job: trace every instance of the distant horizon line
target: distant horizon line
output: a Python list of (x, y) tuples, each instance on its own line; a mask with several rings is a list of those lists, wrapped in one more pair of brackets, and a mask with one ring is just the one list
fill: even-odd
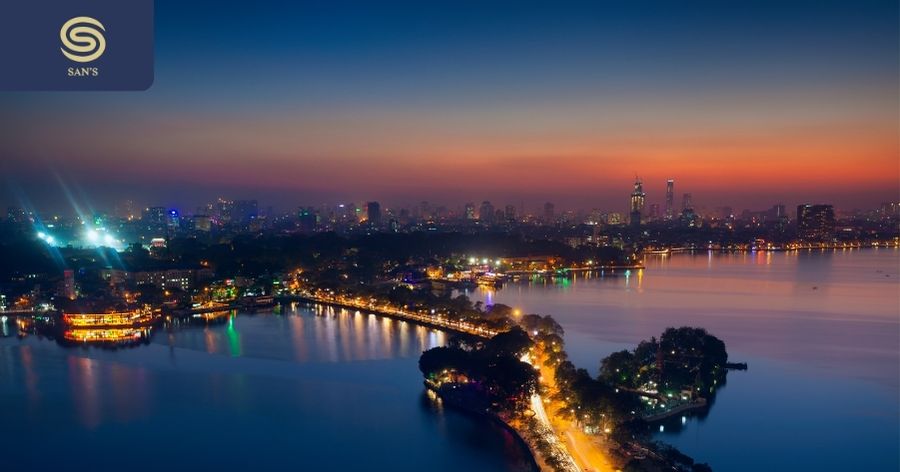
[[(256, 202), (259, 214), (287, 215), (303, 208), (324, 209), (338, 209), (351, 205), (364, 211), (369, 202), (379, 203), (382, 212), (388, 210), (422, 210), (422, 203), (427, 203), (431, 211), (444, 210), (459, 215), (464, 215), (466, 205), (473, 204), (477, 213), (484, 202), (490, 203), (496, 212), (510, 206), (515, 208), (517, 216), (542, 216), (545, 212), (545, 205), (550, 204), (557, 215), (573, 212), (579, 214), (599, 211), (605, 214), (616, 213), (626, 216), (629, 212), (627, 201), (620, 209), (611, 209), (606, 205), (592, 206), (560, 204), (551, 199), (535, 204), (533, 198), (515, 203), (485, 199), (459, 200), (451, 204), (441, 200), (423, 200), (399, 203), (391, 199), (356, 199), (321, 201), (317, 203), (305, 203), (289, 204), (268, 202), (263, 198), (233, 198), (221, 196), (214, 200), (199, 204), (137, 204), (138, 198), (125, 198), (115, 203), (103, 205), (105, 209), (91, 208), (87, 211), (82, 211), (86, 205), (74, 205), (65, 211), (40, 209), (33, 205), (9, 203), (3, 216), (14, 210), (23, 210), (28, 214), (64, 217), (77, 217), (102, 214), (114, 216), (122, 213), (119, 206), (131, 202), (133, 215), (138, 216), (146, 209), (161, 208), (178, 211), (179, 215), (209, 215), (199, 211), (203, 205), (214, 205), (221, 202)], [(853, 213), (879, 211), (884, 209), (885, 205), (900, 205), (900, 199), (883, 201), (870, 208), (849, 207), (818, 199), (803, 200), (797, 203), (774, 202), (761, 208), (722, 204), (696, 204), (689, 207), (699, 213), (707, 213), (730, 208), (732, 214), (736, 216), (744, 212), (758, 213), (768, 211), (778, 206), (783, 206), (791, 213), (800, 205), (831, 205), (837, 213)], [(651, 206), (658, 206), (660, 219), (665, 216), (665, 199), (660, 202), (647, 202), (642, 213), (647, 214)], [(676, 198), (672, 207), (674, 215), (683, 212), (681, 195), (675, 194)]]

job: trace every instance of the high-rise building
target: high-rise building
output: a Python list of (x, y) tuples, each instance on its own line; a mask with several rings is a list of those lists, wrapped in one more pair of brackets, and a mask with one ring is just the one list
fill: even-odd
[(380, 204), (376, 201), (372, 201), (367, 203), (367, 218), (369, 223), (376, 226), (380, 225), (381, 223), (382, 216)]
[(490, 201), (483, 201), (480, 207), (479, 212), (479, 220), (484, 224), (494, 224), (494, 208)]
[(673, 219), (674, 215), (674, 179), (667, 179), (666, 189), (665, 212), (665, 219), (669, 220)]
[(210, 232), (212, 228), (212, 218), (208, 215), (203, 215), (197, 214), (192, 217), (193, 223), (193, 229), (196, 231), (206, 232)]
[(645, 198), (646, 196), (642, 188), (642, 182), (639, 178), (635, 180), (634, 185), (633, 191), (631, 194), (630, 203), (631, 201), (630, 209), (631, 207), (631, 212), (643, 212), (645, 204)]
[(298, 211), (298, 225), (301, 232), (308, 233), (315, 232), (318, 223), (316, 214), (313, 207), (300, 207)]
[(633, 191), (630, 198), (630, 222), (632, 226), (640, 226), (642, 214), (644, 210), (645, 200), (645, 194), (642, 188), (642, 182), (639, 177), (635, 179)]
[(227, 223), (231, 222), (234, 202), (232, 201), (221, 198), (219, 198), (215, 205), (215, 214), (222, 223)]
[(682, 203), (682, 211), (689, 210), (693, 210), (692, 194), (690, 193), (685, 193), (683, 194)]
[(509, 204), (505, 206), (505, 212), (504, 216), (507, 222), (511, 223), (516, 221), (516, 206)]
[(546, 202), (544, 205), (544, 219), (545, 223), (551, 223), (555, 222), (555, 209), (554, 204), (550, 202)]
[(237, 200), (232, 203), (231, 209), (230, 222), (243, 225), (249, 224), (250, 222), (258, 217), (258, 204), (257, 200)]
[(145, 225), (160, 226), (165, 226), (167, 223), (168, 213), (165, 207), (149, 207), (144, 209), (141, 219)]
[(425, 220), (431, 219), (433, 215), (432, 214), (432, 210), (430, 205), (428, 201), (422, 201), (420, 204), (420, 217)]
[(822, 204), (815, 205), (807, 204), (803, 204), (797, 206), (797, 219), (798, 235), (800, 239), (810, 241), (827, 241), (833, 239), (835, 228), (835, 223), (834, 210), (832, 205)]
[(900, 216), (900, 202), (883, 202), (880, 209), (881, 214), (885, 217)]
[(168, 228), (173, 230), (177, 230), (180, 225), (180, 217), (179, 212), (175, 209), (171, 209), (167, 212), (166, 219), (166, 223)]
[(466, 221), (472, 221), (476, 219), (475, 211), (475, 207), (474, 203), (466, 203), (464, 210), (464, 216)]

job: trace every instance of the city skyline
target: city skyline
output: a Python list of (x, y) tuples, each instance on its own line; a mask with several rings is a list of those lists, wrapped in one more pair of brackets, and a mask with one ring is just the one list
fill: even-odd
[[(648, 201), (663, 203), (665, 179), (673, 177), (699, 201), (744, 208), (828, 201), (841, 208), (871, 208), (900, 194), (897, 101), (897, 4), (883, 1), (802, 3), (758, 2), (751, 8), (710, 2), (676, 5), (666, 2), (549, 6), (515, 11), (496, 5), (413, 8), (406, 4), (280, 4), (247, 17), (240, 7), (200, 2), (188, 6), (157, 1), (157, 69), (155, 85), (146, 93), (94, 94), (0, 94), (2, 205), (15, 204), (22, 193), (38, 207), (64, 206), (66, 197), (56, 186), (57, 175), (101, 205), (124, 197), (170, 204), (208, 200), (220, 195), (295, 203), (338, 200), (449, 201), (463, 193), (473, 200), (554, 202), (562, 206), (592, 208), (602, 201), (616, 209), (636, 173), (647, 182)], [(228, 31), (247, 31), (236, 39)]]
[[(99, 205), (93, 204), (90, 199), (70, 199), (69, 203), (51, 208), (37, 206), (27, 199), (12, 201), (4, 207), (8, 212), (21, 211), (41, 217), (86, 218), (101, 215), (124, 217), (123, 207), (131, 207), (134, 218), (140, 218), (141, 213), (148, 210), (163, 209), (187, 216), (211, 214), (209, 210), (215, 202), (253, 202), (259, 206), (259, 214), (269, 216), (294, 215), (299, 211), (335, 209), (350, 205), (365, 213), (371, 204), (379, 205), (384, 212), (411, 211), (413, 216), (420, 217), (421, 206), (427, 204), (432, 212), (439, 211), (444, 217), (483, 220), (481, 215), (486, 203), (496, 212), (513, 212), (517, 219), (528, 217), (546, 220), (546, 206), (551, 204), (557, 216), (585, 217), (600, 211), (603, 215), (618, 214), (625, 222), (630, 221), (634, 210), (632, 206), (633, 195), (626, 195), (625, 204), (614, 205), (601, 202), (592, 206), (570, 206), (553, 201), (532, 201), (504, 199), (496, 200), (472, 198), (442, 201), (423, 200), (417, 201), (387, 201), (376, 199), (336, 199), (332, 201), (304, 201), (292, 202), (264, 200), (252, 197), (236, 198), (226, 195), (221, 195), (209, 201), (165, 203), (161, 200), (142, 201), (129, 198), (123, 198)], [(834, 207), (836, 214), (843, 216), (861, 215), (873, 212), (885, 212), (884, 207), (900, 205), (897, 199), (883, 201), (870, 207), (860, 208), (839, 207), (828, 200), (804, 200), (789, 204), (778, 201), (751, 207), (742, 207), (714, 202), (697, 204), (691, 192), (676, 194), (672, 214), (666, 213), (665, 195), (658, 201), (648, 197), (639, 212), (644, 222), (677, 219), (687, 208), (706, 218), (724, 218), (723, 211), (728, 210), (733, 217), (740, 217), (742, 213), (762, 213), (777, 207), (792, 209), (805, 205), (826, 205)]]

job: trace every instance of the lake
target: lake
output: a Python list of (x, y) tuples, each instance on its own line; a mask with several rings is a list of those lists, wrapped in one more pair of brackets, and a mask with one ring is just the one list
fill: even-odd
[(423, 350), (446, 343), (445, 333), (394, 320), (320, 307), (294, 305), (270, 313), (227, 315), (215, 321), (157, 329), (148, 342), (126, 348), (68, 347), (34, 335), (18, 340), (14, 321), (6, 320), (0, 331), (0, 438), (4, 452), (0, 460), (2, 470), (56, 470), (79, 471), (114, 470), (367, 470), (530, 471), (529, 457), (510, 433), (487, 421), (441, 408), (426, 396), (416, 361)]
[(571, 278), (512, 283), (499, 290), (479, 289), (469, 295), (486, 303), (504, 303), (528, 313), (550, 314), (564, 326), (568, 352), (574, 363), (596, 375), (601, 359), (615, 350), (632, 349), (640, 340), (658, 336), (667, 326), (702, 326), (725, 342), (732, 362), (748, 362), (748, 371), (732, 371), (707, 415), (665, 421), (656, 437), (720, 471), (801, 470), (844, 470), (897, 471), (900, 440), (900, 381), (900, 251), (893, 249), (861, 250), (725, 254), (711, 253), (647, 256), (646, 269), (598, 274), (573, 274)]

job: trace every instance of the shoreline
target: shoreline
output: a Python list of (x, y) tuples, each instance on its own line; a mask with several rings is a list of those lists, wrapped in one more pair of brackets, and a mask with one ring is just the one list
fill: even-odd
[(441, 388), (433, 386), (427, 380), (423, 382), (427, 390), (434, 392), (438, 399), (453, 410), (466, 415), (489, 420), (511, 434), (524, 451), (527, 451), (530, 464), (533, 470), (538, 472), (551, 471), (552, 469), (548, 467), (542, 467), (541, 464), (546, 464), (542, 456), (530, 442), (525, 437), (521, 432), (498, 415), (494, 413), (486, 411), (480, 411), (444, 393)]
[(401, 321), (408, 322), (434, 329), (451, 332), (458, 334), (477, 337), (486, 339), (491, 337), (498, 333), (485, 329), (473, 328), (459, 325), (455, 327), (452, 322), (440, 323), (439, 320), (431, 320), (425, 315), (416, 316), (411, 314), (407, 314), (382, 310), (375, 307), (362, 307), (334, 300), (321, 299), (313, 296), (295, 295), (276, 297), (276, 301), (280, 303), (301, 302), (315, 305), (315, 304), (340, 308), (354, 311), (358, 311)]
[(696, 401), (680, 405), (670, 410), (643, 418), (647, 423), (652, 423), (664, 420), (671, 417), (682, 413), (691, 412), (705, 408), (708, 406), (708, 401), (704, 398), (701, 397), (700, 401)]

